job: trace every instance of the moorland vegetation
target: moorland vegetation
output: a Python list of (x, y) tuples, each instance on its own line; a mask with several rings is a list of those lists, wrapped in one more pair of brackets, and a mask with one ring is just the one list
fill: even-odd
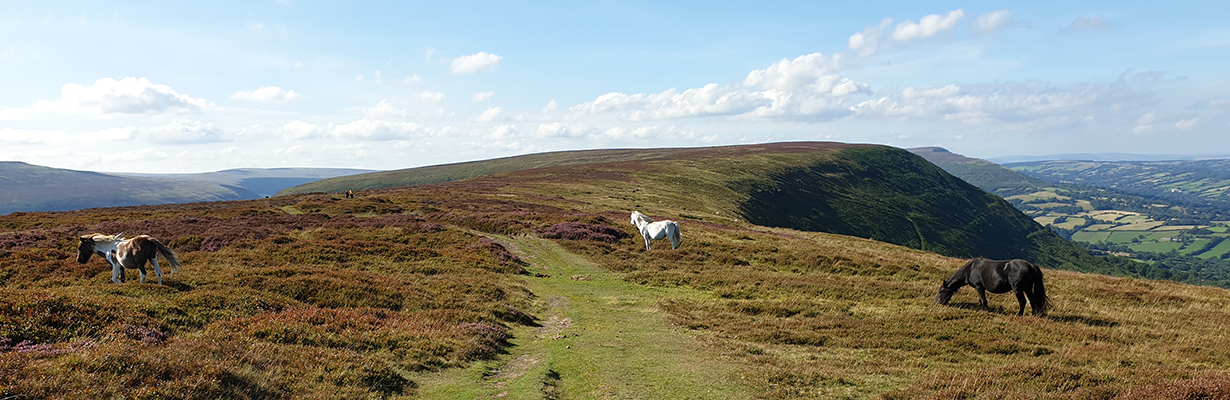
[[(1223, 289), (1047, 269), (1046, 286), (1055, 306), (1046, 317), (1015, 316), (1015, 299), (992, 297), (992, 312), (980, 312), (973, 291), (958, 292), (948, 307), (933, 304), (939, 284), (965, 260), (867, 238), (754, 224), (739, 206), (753, 197), (728, 185), (755, 174), (774, 176), (758, 189), (802, 190), (788, 182), (810, 182), (828, 162), (867, 174), (843, 178), (856, 183), (904, 166), (848, 163), (873, 158), (876, 147), (817, 144), (785, 147), (755, 146), (679, 154), (663, 159), (528, 169), (440, 184), (363, 191), (351, 200), (340, 194), (305, 194), (246, 201), (14, 214), (0, 217), (0, 394), (28, 398), (395, 398), (425, 396), (472, 398), (474, 391), (513, 398), (646, 397), (645, 393), (684, 393), (693, 398), (973, 398), (1201, 398), (1230, 395), (1230, 340), (1223, 326), (1230, 312), (1230, 293)], [(184, 267), (165, 284), (112, 283), (106, 262), (75, 263), (76, 237), (87, 232), (122, 232), (154, 235), (177, 251)], [(686, 240), (681, 248), (646, 251), (627, 220), (632, 209), (679, 222)], [(693, 371), (706, 386), (668, 378)], [(656, 321), (669, 327), (645, 332)], [(832, 191), (843, 198), (859, 191)], [(549, 347), (541, 356), (526, 351)]]

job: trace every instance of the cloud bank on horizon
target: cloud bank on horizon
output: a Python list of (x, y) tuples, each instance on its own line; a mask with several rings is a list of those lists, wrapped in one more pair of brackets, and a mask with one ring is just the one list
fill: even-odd
[(545, 151), (591, 148), (697, 146), (804, 140), (880, 143), (904, 147), (939, 145), (971, 156), (1105, 152), (1193, 154), (1229, 154), (1230, 94), (1224, 61), (1230, 56), (1230, 28), (1209, 9), (1230, 8), (1217, 3), (1179, 4), (1170, 15), (1157, 13), (1148, 3), (1117, 3), (1078, 9), (1062, 2), (998, 9), (954, 8), (904, 2), (899, 13), (880, 15), (873, 9), (800, 10), (785, 4), (750, 11), (736, 4), (704, 8), (638, 3), (569, 6), (549, 9), (494, 3), (485, 6), (311, 5), (294, 2), (228, 3), (209, 11), (78, 4), (0, 5), (0, 64), (7, 72), (0, 80), (0, 159), (66, 168), (134, 172), (196, 172), (241, 167), (317, 166), (393, 169)]

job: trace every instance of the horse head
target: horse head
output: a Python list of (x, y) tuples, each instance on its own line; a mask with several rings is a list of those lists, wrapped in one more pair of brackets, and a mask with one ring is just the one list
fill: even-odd
[(949, 281), (942, 281), (940, 289), (937, 295), (935, 300), (935, 304), (943, 305), (947, 305), (952, 297), (956, 291), (960, 286), (955, 287), (957, 288), (949, 288)]
[(94, 253), (95, 244), (94, 235), (85, 235), (80, 237), (80, 243), (78, 247), (78, 253), (77, 261), (82, 264), (87, 263), (90, 258)]

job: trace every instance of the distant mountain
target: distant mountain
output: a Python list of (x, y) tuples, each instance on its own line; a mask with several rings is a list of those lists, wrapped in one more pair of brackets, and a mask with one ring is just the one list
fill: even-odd
[(197, 174), (129, 174), (103, 173), (43, 167), (20, 162), (0, 162), (0, 214), (36, 211), (60, 211), (86, 208), (252, 199), (269, 196), (284, 188), (321, 179), (352, 174), (373, 172), (369, 170), (309, 168), (239, 169)]
[(1121, 153), (1070, 153), (1038, 156), (1024, 155), (1016, 155), (990, 158), (986, 160), (1001, 164), (1047, 161), (1107, 161), (1111, 162), (1122, 161), (1164, 161), (1187, 160), (1218, 159), (1230, 158), (1230, 155), (1205, 155), (1201, 156), (1166, 154), (1143, 154)]
[(1108, 188), (1135, 194), (1160, 197), (1175, 202), (1216, 204), (1230, 209), (1230, 159), (1208, 159), (1203, 160), (1099, 162), (1095, 161), (1052, 161), (1005, 164), (1009, 168), (1050, 182), (1071, 183)]
[(1029, 176), (986, 160), (968, 157), (954, 153), (940, 147), (907, 148), (908, 151), (920, 156), (943, 169), (947, 172), (962, 179), (971, 184), (989, 192), (999, 194), (1006, 197), (1019, 189), (1036, 189), (1050, 185), (1045, 181)]

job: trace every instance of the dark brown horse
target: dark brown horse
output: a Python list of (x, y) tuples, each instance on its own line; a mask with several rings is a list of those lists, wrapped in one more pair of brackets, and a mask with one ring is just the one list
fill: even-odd
[(980, 298), (980, 310), (989, 311), (987, 298), (985, 293), (989, 291), (996, 294), (1014, 292), (1020, 305), (1018, 315), (1023, 315), (1027, 296), (1034, 316), (1043, 316), (1050, 307), (1049, 299), (1046, 294), (1041, 268), (1021, 259), (997, 261), (983, 258), (976, 258), (963, 266), (943, 283), (935, 300), (935, 304), (947, 304), (956, 291), (966, 285), (972, 286), (978, 293)]
[(147, 262), (153, 265), (158, 280), (158, 284), (162, 284), (162, 271), (159, 265), (157, 257), (160, 253), (164, 257), (171, 268), (171, 273), (177, 273), (180, 263), (175, 253), (169, 248), (150, 236), (142, 235), (129, 239), (123, 239), (122, 234), (116, 235), (88, 234), (80, 237), (79, 253), (77, 261), (83, 264), (88, 262), (89, 258), (96, 253), (105, 258), (112, 266), (112, 281), (117, 284), (121, 283), (123, 269), (138, 269), (140, 273), (140, 282), (144, 284), (146, 277), (145, 266)]

